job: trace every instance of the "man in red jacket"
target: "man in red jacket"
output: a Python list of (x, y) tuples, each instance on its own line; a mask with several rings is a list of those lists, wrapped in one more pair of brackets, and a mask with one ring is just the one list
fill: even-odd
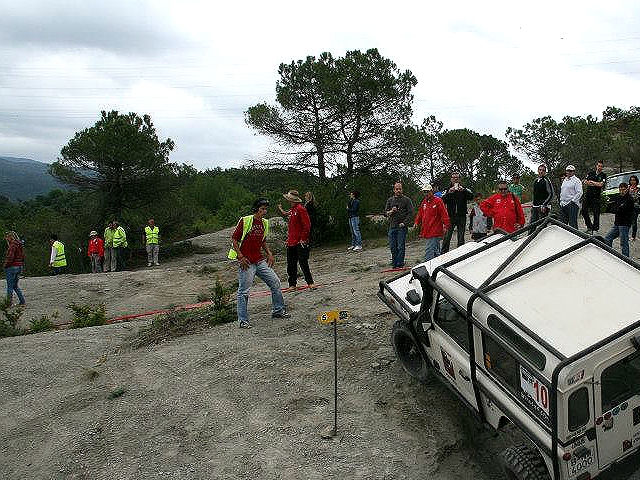
[(287, 250), (287, 265), (288, 283), (289, 287), (296, 287), (297, 281), (297, 265), (299, 264), (305, 278), (305, 280), (309, 287), (315, 287), (308, 263), (310, 246), (309, 240), (311, 225), (310, 219), (307, 211), (302, 204), (302, 201), (297, 190), (291, 190), (282, 196), (290, 202), (291, 208), (287, 211), (283, 211), (280, 205), (279, 206), (281, 212), (288, 217), (288, 236), (286, 244)]
[(90, 259), (91, 263), (91, 267), (92, 273), (100, 273), (102, 270), (101, 266), (104, 255), (104, 241), (100, 238), (95, 230), (90, 232), (89, 236), (90, 238), (88, 244), (87, 254)]
[(450, 227), (450, 219), (446, 208), (443, 201), (434, 195), (433, 189), (430, 184), (425, 184), (421, 190), (426, 194), (420, 205), (414, 221), (414, 226), (421, 224), (421, 228), (419, 236), (426, 239), (425, 256), (425, 262), (430, 260), (440, 255), (440, 241), (442, 236)]
[(507, 183), (501, 180), (498, 184), (498, 192), (482, 202), (479, 206), (485, 215), (493, 219), (493, 226), (494, 230), (501, 229), (508, 233), (512, 233), (521, 228), (525, 222), (525, 216), (520, 202), (514, 194), (508, 191)]

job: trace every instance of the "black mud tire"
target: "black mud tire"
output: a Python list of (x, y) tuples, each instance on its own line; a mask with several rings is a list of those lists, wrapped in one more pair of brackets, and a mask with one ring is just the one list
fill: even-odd
[(551, 478), (546, 465), (539, 452), (528, 445), (524, 444), (520, 444), (507, 448), (502, 454), (504, 465), (505, 478), (508, 480), (550, 480)]
[(432, 378), (432, 374), (422, 355), (416, 340), (405, 322), (398, 320), (393, 325), (391, 336), (391, 341), (396, 357), (399, 361), (404, 371), (423, 384), (428, 384)]

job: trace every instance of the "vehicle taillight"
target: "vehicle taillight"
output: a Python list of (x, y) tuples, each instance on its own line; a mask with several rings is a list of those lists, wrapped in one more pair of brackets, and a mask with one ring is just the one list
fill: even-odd
[(623, 451), (625, 451), (632, 447), (632, 441), (630, 440), (626, 440), (624, 441), (623, 442)]
[(565, 452), (563, 455), (563, 460), (568, 461), (571, 459), (571, 453), (569, 452)]
[(612, 413), (610, 412), (608, 412), (604, 414), (604, 419), (607, 420), (608, 420), (612, 417)]
[(595, 423), (597, 424), (595, 425), (599, 425), (602, 424), (603, 420), (603, 417), (602, 416), (597, 418)]

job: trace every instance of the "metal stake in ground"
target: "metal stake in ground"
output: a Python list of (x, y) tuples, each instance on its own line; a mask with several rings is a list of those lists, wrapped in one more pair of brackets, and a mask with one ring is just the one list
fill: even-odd
[(337, 369), (338, 364), (337, 359), (337, 323), (346, 321), (348, 319), (349, 315), (348, 311), (330, 311), (322, 313), (318, 317), (318, 321), (322, 324), (333, 324), (334, 342), (334, 421), (333, 425), (329, 425), (320, 432), (320, 437), (327, 439), (334, 437), (337, 433), (337, 386), (338, 382)]

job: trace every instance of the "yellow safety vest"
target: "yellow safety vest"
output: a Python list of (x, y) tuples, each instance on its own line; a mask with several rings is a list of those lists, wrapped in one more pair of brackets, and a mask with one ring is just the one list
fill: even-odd
[(55, 241), (52, 246), (56, 249), (56, 255), (53, 263), (53, 267), (62, 267), (67, 266), (66, 257), (65, 255), (64, 244), (59, 241)]
[(146, 226), (145, 229), (146, 240), (146, 244), (158, 244), (159, 242), (159, 228), (156, 226), (154, 226), (153, 230), (150, 226)]
[(113, 247), (113, 238), (115, 230), (110, 228), (111, 227), (107, 227), (104, 232), (104, 243), (105, 247)]
[(122, 247), (123, 248), (127, 247), (127, 243), (125, 230), (120, 226), (118, 226), (118, 228), (114, 231), (113, 236), (113, 247), (116, 248)]
[[(254, 215), (249, 215), (241, 218), (241, 220), (243, 223), (243, 231), (242, 236), (240, 242), (238, 242), (240, 247), (248, 232), (252, 229)], [(264, 230), (264, 234), (263, 239), (267, 237), (269, 230), (269, 224), (267, 219), (263, 218), (262, 219)], [(236, 250), (232, 246), (228, 253), (228, 258), (232, 260), (237, 259), (237, 254)]]

